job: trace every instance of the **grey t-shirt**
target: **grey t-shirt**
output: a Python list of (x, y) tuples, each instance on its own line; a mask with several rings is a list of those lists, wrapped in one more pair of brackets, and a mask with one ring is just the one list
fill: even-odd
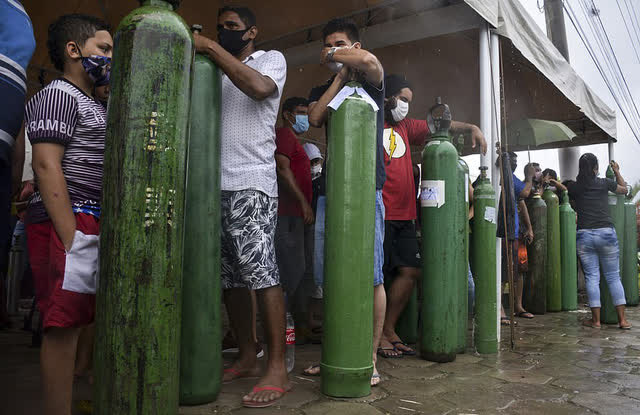
[(608, 178), (596, 178), (589, 183), (570, 183), (568, 186), (569, 195), (575, 202), (578, 218), (577, 229), (593, 229), (611, 227), (613, 226), (613, 222), (609, 214), (608, 203), (608, 192), (615, 192), (617, 187), (616, 181)]

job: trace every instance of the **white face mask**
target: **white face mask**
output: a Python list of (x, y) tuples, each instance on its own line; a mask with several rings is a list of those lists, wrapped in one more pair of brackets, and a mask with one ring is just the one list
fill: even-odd
[(407, 115), (409, 111), (409, 104), (406, 102), (400, 99), (396, 99), (396, 107), (390, 110), (392, 117), (395, 122), (399, 122), (404, 119)]
[(320, 177), (322, 170), (322, 166), (319, 164), (311, 166), (311, 177), (313, 181), (319, 177)]
[(335, 62), (329, 62), (325, 65), (334, 73), (339, 73), (343, 66), (343, 63)]

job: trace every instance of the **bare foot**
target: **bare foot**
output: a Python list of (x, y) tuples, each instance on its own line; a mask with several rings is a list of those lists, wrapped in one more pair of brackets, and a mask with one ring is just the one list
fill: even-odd
[(274, 404), (293, 388), (292, 387), (288, 380), (288, 377), (286, 371), (282, 373), (269, 373), (260, 379), (252, 391), (243, 397), (243, 405), (247, 407), (255, 407), (260, 408), (270, 406)]
[(402, 356), (402, 353), (400, 352), (386, 338), (380, 340), (380, 344), (377, 350), (377, 354), (385, 358), (397, 358)]

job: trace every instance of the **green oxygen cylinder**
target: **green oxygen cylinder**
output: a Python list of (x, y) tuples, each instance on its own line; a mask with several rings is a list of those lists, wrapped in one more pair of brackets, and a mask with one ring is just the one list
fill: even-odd
[(486, 173), (488, 167), (482, 166), (479, 180), (474, 190), (473, 202), (474, 206), (474, 215), (471, 239), (471, 250), (473, 269), (475, 280), (475, 297), (474, 340), (476, 351), (481, 354), (493, 354), (498, 352), (497, 310), (498, 300), (496, 286), (496, 244), (497, 218), (495, 193)]
[[(619, 246), (620, 272), (623, 268), (624, 236), (624, 195), (619, 195), (609, 192), (608, 195), (609, 213), (614, 224), (614, 227), (617, 235)], [(607, 324), (616, 324), (618, 321), (617, 315), (610, 292), (603, 273), (601, 271), (600, 285), (601, 307), (601, 322)], [(606, 172), (606, 177), (613, 180), (616, 180), (615, 174), (609, 165)]]
[(417, 285), (412, 291), (406, 306), (398, 319), (396, 326), (396, 332), (403, 341), (408, 344), (413, 344), (417, 343), (418, 337), (418, 310)]
[(562, 202), (559, 208), (560, 219), (561, 253), (561, 276), (562, 310), (564, 311), (577, 310), (577, 262), (576, 239), (576, 215), (569, 203), (568, 191), (564, 191), (562, 195)]
[[(185, 231), (183, 276), (183, 297), (180, 366), (180, 404), (185, 405), (200, 405), (214, 401), (220, 391), (223, 366), (222, 355), (222, 322), (220, 264), (220, 228), (221, 224), (220, 209), (220, 143), (221, 79), (217, 66), (206, 56), (197, 53), (193, 67), (193, 87), (191, 93), (190, 131), (185, 209)], [(202, 31), (201, 25), (193, 25), (191, 30)]]
[(468, 206), (469, 200), (469, 168), (466, 162), (460, 157), (458, 163), (459, 186), (464, 189), (464, 203), (459, 205), (460, 212), (455, 218), (463, 223), (457, 225), (455, 229), (463, 228), (464, 246), (463, 258), (460, 263), (459, 274), (456, 274), (458, 286), (456, 293), (459, 297), (457, 301), (458, 303), (458, 317), (459, 321), (458, 330), (458, 338), (457, 353), (465, 353), (467, 343), (468, 321), (468, 278), (469, 256), (469, 223), (468, 218), (469, 210)]
[(534, 196), (526, 200), (527, 207), (531, 222), (534, 235), (534, 239), (532, 243), (527, 245), (528, 271), (524, 276), (523, 297), (523, 305), (525, 309), (534, 314), (543, 314), (546, 312), (547, 296), (547, 282), (546, 280), (547, 272), (547, 205), (539, 194), (534, 194)]
[[(356, 92), (344, 99), (337, 110), (330, 109), (328, 127), (327, 191), (324, 288), (324, 313), (321, 373), (321, 389), (324, 394), (334, 397), (361, 397), (370, 394), (370, 381), (372, 374), (373, 294), (375, 204), (376, 134), (376, 114), (369, 103)], [(349, 82), (346, 87), (360, 87), (359, 83)]]
[(547, 206), (547, 265), (546, 286), (547, 290), (546, 307), (547, 311), (556, 312), (562, 310), (562, 297), (561, 270), (560, 231), (559, 200), (555, 192), (555, 188), (547, 187), (544, 191), (542, 197)]
[(459, 296), (457, 291), (461, 285), (457, 282), (464, 270), (464, 256), (465, 248), (464, 235), (466, 230), (460, 217), (462, 210), (459, 206), (464, 204), (464, 189), (461, 185), (458, 168), (458, 154), (449, 137), (448, 130), (450, 126), (451, 115), (448, 106), (442, 104), (439, 97), (428, 115), (432, 140), (426, 144), (422, 154), (421, 200), (422, 236), (422, 256), (423, 260), (422, 279), (423, 301), (421, 313), (422, 321), (420, 349), (422, 358), (437, 362), (447, 362), (455, 360), (458, 348), (459, 306)]
[(183, 226), (191, 73), (194, 50), (192, 35), (184, 21), (173, 10), (180, 1), (148, 0), (122, 20), (114, 36), (114, 52), (105, 146), (99, 289), (96, 308), (95, 389), (94, 397), (95, 413), (101, 415), (176, 414), (178, 410), (179, 390), (179, 357), (182, 297)]
[(627, 306), (637, 306), (639, 303), (638, 264), (638, 257), (637, 259), (638, 250), (637, 239), (638, 235), (636, 211), (636, 207), (629, 197), (624, 204), (625, 223), (624, 232), (624, 249), (622, 275), (622, 281), (625, 292)]

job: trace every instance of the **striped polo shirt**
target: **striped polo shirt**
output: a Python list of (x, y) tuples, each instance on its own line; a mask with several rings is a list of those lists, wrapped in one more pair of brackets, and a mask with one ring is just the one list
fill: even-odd
[[(30, 142), (34, 145), (41, 143), (54, 143), (65, 146), (62, 167), (74, 213), (87, 213), (99, 217), (102, 188), (103, 162), (106, 125), (106, 108), (98, 101), (87, 95), (68, 80), (61, 78), (52, 82), (32, 98), (27, 104), (25, 126)], [(45, 221), (48, 217), (39, 192), (36, 192), (31, 200), (28, 212), (28, 222), (33, 223)]]
[(35, 41), (31, 22), (20, 1), (16, 0), (0, 0), (0, 96), (2, 100), (2, 109), (0, 113), (0, 162), (9, 163), (11, 156), (11, 151), (15, 138), (18, 134), (22, 125), (24, 110), (24, 104), (27, 88), (27, 81), (26, 70), (35, 48)]

